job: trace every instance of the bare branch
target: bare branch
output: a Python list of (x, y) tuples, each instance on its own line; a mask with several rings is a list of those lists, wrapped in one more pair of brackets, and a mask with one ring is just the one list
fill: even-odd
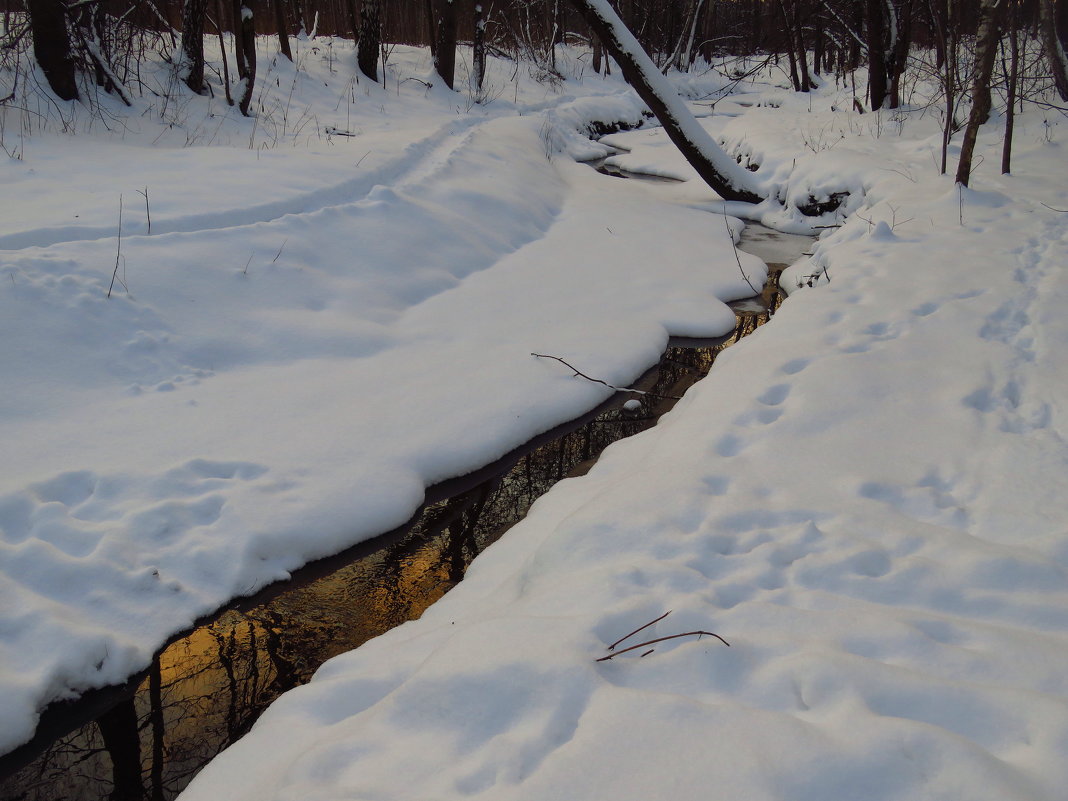
[(618, 645), (632, 636), (662, 620), (672, 613), (670, 610), (657, 618), (649, 622), (629, 633), (612, 644), (608, 646), (606, 650), (612, 651)]
[(601, 662), (610, 660), (616, 656), (654, 644), (665, 641), (689, 636), (704, 635), (715, 637), (729, 647), (731, 645), (724, 639), (715, 633), (701, 630), (697, 630), (654, 639), (635, 645), (600, 658), (594, 661)]
[(553, 359), (563, 364), (570, 369), (574, 371), (575, 377), (581, 377), (591, 382), (601, 384), (615, 391), (634, 393), (650, 397), (669, 400), (681, 400), (681, 396), (667, 396), (632, 388), (619, 387), (608, 383), (606, 381), (588, 376), (560, 357), (532, 352), (530, 355), (539, 358)]

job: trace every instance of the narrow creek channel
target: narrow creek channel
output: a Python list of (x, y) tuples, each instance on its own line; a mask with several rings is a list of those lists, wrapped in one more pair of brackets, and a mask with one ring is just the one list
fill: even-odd
[[(297, 572), (292, 580), (244, 600), (168, 645), (157, 655), (150, 669), (121, 687), (92, 692), (76, 702), (47, 709), (35, 741), (0, 759), (0, 801), (58, 801), (62, 799), (135, 801), (173, 799), (209, 760), (248, 731), (264, 708), (285, 691), (308, 681), (321, 663), (417, 616), (461, 580), (472, 559), (524, 516), (532, 503), (560, 479), (585, 472), (607, 445), (651, 427), (675, 402), (644, 396), (636, 413), (622, 410), (626, 396), (619, 394), (588, 415), (551, 431), (479, 472), (438, 486), (428, 494), (429, 503), (410, 524)], [(660, 361), (636, 386), (661, 396), (678, 396), (709, 371), (718, 353), (768, 320), (778, 304), (777, 274), (807, 248), (812, 240), (748, 225), (739, 247), (768, 261), (771, 274), (761, 297), (733, 303), (738, 322), (734, 333), (716, 342), (672, 342)]]

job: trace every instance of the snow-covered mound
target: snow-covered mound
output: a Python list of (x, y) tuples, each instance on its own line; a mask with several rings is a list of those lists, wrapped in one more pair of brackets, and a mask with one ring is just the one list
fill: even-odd
[[(725, 227), (705, 213), (621, 186), (570, 159), (560, 148), (604, 152), (577, 133), (595, 119), (642, 121), (642, 107), (618, 81), (567, 82), (555, 90), (525, 78), (513, 101), (464, 106), (464, 96), (406, 78), (428, 74), (425, 51), (397, 49), (385, 87), (358, 81), (333, 44), (301, 42), (296, 66), (276, 58), (267, 73), (253, 121), (217, 101), (185, 96), (177, 119), (145, 101), (124, 116), (120, 133), (111, 134), (82, 107), (68, 103), (70, 137), (47, 127), (19, 141), (17, 156), (0, 162), (5, 214), (0, 223), (0, 367), (6, 384), (0, 399), (0, 709), (0, 752), (29, 739), (44, 703), (129, 677), (168, 637), (235, 596), (250, 593), (307, 562), (399, 525), (419, 507), (426, 486), (480, 467), (539, 433), (596, 406), (610, 391), (529, 356), (532, 351), (557, 354), (620, 386), (655, 362), (670, 335), (714, 336), (731, 329), (734, 317), (722, 302), (749, 294)], [(749, 257), (744, 268), (752, 281), (763, 281), (764, 265)]]
[[(1065, 366), (1068, 236), (1068, 206), (1063, 151), (1034, 116), (1019, 130), (1013, 177), (996, 175), (996, 130), (983, 133), (987, 155), (969, 190), (959, 191), (930, 167), (938, 136), (918, 120), (885, 143), (864, 131), (842, 137), (832, 159), (791, 137), (763, 136), (772, 112), (735, 116), (728, 131), (775, 171), (795, 161), (798, 180), (814, 188), (842, 163), (862, 191), (854, 213), (785, 278), (794, 293), (772, 322), (726, 353), (658, 428), (611, 447), (589, 475), (560, 483), (534, 506), (528, 518), (477, 559), (464, 582), (418, 619), (325, 664), (310, 684), (282, 696), (249, 734), (196, 778), (182, 799), (651, 798), (822, 801), (827, 799), (1057, 801), (1067, 785), (1068, 655), (1068, 370)], [(613, 137), (630, 151), (621, 166), (655, 164), (658, 138), (642, 132)], [(668, 639), (600, 663), (612, 642), (671, 611), (617, 648), (701, 629), (722, 635)], [(778, 99), (776, 131), (801, 131), (809, 120), (809, 103)], [(660, 197), (686, 198), (694, 187), (657, 184)]]

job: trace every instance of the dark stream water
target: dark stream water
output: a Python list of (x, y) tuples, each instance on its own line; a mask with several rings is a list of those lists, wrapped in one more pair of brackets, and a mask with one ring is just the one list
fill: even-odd
[[(298, 572), (293, 580), (246, 600), (175, 641), (158, 654), (149, 671), (123, 686), (93, 693), (76, 702), (49, 709), (35, 741), (0, 760), (0, 801), (47, 801), (107, 799), (118, 801), (157, 801), (174, 798), (209, 760), (247, 732), (262, 710), (284, 691), (307, 681), (322, 662), (419, 615), (460, 580), (471, 560), (524, 515), (531, 504), (559, 480), (585, 471), (607, 445), (652, 426), (675, 402), (641, 395), (641, 410), (626, 413), (620, 406), (629, 396), (620, 394), (587, 417), (558, 428), (475, 475), (447, 482), (431, 491), (432, 501), (410, 525)], [(638, 386), (663, 396), (677, 396), (710, 370), (718, 353), (768, 320), (779, 301), (773, 278), (760, 298), (735, 304), (738, 324), (733, 334), (716, 343), (674, 343)], [(785, 253), (782, 236), (751, 226), (741, 247), (771, 260)], [(798, 254), (809, 240), (798, 237), (785, 248)], [(773, 276), (784, 266), (773, 263)]]

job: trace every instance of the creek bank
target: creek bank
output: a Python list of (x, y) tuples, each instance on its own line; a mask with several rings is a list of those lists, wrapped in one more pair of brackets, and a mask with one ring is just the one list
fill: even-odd
[(620, 405), (633, 394), (619, 393), (582, 418), (557, 427), (484, 469), (430, 488), (426, 507), (408, 524), (295, 572), (291, 581), (272, 586), (235, 604), (171, 643), (157, 655), (150, 670), (120, 686), (90, 693), (78, 701), (47, 710), (33, 742), (0, 759), (0, 775), (6, 775), (0, 799), (174, 797), (206, 762), (246, 733), (263, 709), (285, 691), (308, 681), (322, 662), (417, 616), (458, 582), (473, 559), (527, 513), (529, 506), (560, 479), (586, 472), (607, 445), (651, 427), (689, 387), (709, 371), (718, 353), (768, 320), (780, 301), (777, 276), (810, 240), (781, 234), (750, 224), (739, 245), (769, 262), (769, 279), (760, 296), (731, 303), (738, 322), (734, 332), (716, 341), (673, 340), (659, 363), (633, 386), (652, 394), (638, 396), (638, 411), (623, 410)]

